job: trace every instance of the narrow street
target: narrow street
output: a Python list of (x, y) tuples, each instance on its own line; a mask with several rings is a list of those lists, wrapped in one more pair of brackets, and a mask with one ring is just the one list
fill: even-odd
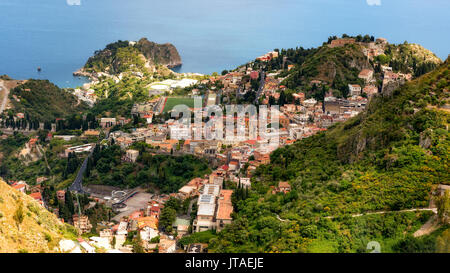
[(258, 101), (264, 89), (265, 81), (265, 73), (266, 72), (262, 71), (260, 73), (260, 83), (256, 96), (254, 103), (256, 104)]

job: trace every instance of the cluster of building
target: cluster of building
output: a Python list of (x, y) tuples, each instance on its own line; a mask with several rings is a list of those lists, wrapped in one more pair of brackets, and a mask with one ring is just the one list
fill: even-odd
[(41, 178), (37, 178), (36, 186), (32, 186), (28, 185), (25, 181), (9, 181), (10, 186), (15, 189), (25, 194), (27, 194), (41, 205), (44, 207), (46, 207), (44, 200), (42, 196), (42, 192), (43, 190), (40, 184), (45, 181), (49, 179), (45, 177), (39, 177)]
[(280, 53), (276, 51), (272, 51), (270, 52), (269, 52), (261, 56), (256, 58), (256, 60), (259, 60), (264, 62), (269, 61), (275, 58), (278, 58), (279, 54)]
[(80, 88), (76, 88), (74, 89), (72, 94), (74, 95), (80, 100), (92, 107), (94, 105), (98, 98), (96, 94), (95, 95), (95, 90), (91, 88), (92, 84), (93, 83), (86, 83)]

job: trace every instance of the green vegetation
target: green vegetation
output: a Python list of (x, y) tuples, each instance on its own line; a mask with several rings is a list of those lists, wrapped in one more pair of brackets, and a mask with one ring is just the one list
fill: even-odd
[(182, 201), (179, 199), (171, 197), (164, 205), (164, 207), (161, 211), (161, 214), (159, 219), (158, 228), (163, 231), (170, 234), (175, 232), (173, 229), (173, 225), (176, 221), (177, 215), (186, 215), (188, 211), (191, 200), (192, 199), (188, 198)]
[(281, 83), (291, 89), (308, 91), (306, 95), (311, 95), (310, 89), (310, 85), (311, 80), (320, 80), (330, 87), (340, 92), (337, 96), (347, 96), (348, 92), (347, 84), (351, 84), (364, 83), (358, 77), (360, 70), (364, 68), (370, 68), (371, 64), (367, 60), (362, 51), (362, 46), (355, 44), (349, 44), (345, 46), (332, 48), (327, 45), (322, 46), (312, 53), (306, 56), (301, 63), (295, 66), (292, 70), (288, 72), (288, 77)]
[(175, 222), (177, 215), (177, 207), (176, 200), (172, 199), (171, 198), (166, 206), (162, 209), (158, 224), (158, 228), (163, 231), (170, 234), (173, 230), (173, 223)]
[(151, 72), (146, 66), (146, 62), (147, 62), (156, 68), (161, 74), (166, 75), (173, 73), (164, 66), (169, 65), (173, 66), (181, 64), (181, 59), (175, 47), (170, 44), (162, 44), (162, 45), (151, 42), (144, 38), (134, 45), (127, 41), (119, 41), (107, 45), (105, 49), (96, 51), (92, 57), (90, 57), (84, 67), (85, 72), (105, 72), (109, 74), (114, 75), (124, 72), (138, 72), (144, 74), (140, 76), (149, 76)]
[(192, 234), (188, 236), (186, 236), (179, 240), (179, 244), (183, 247), (190, 245), (188, 244), (199, 243), (208, 243), (213, 239), (217, 237), (215, 231), (211, 230), (207, 230), (209, 231), (197, 232)]
[(23, 204), (21, 201), (18, 205), (16, 210), (13, 216), (13, 218), (15, 221), (18, 228), (20, 227), (20, 225), (23, 221), (25, 216), (24, 213), (23, 208)]
[[(328, 131), (297, 142), (293, 145), (276, 150), (271, 156), (271, 164), (260, 166), (255, 173), (250, 195), (236, 200), (234, 222), (219, 233), (217, 239), (210, 240), (209, 251), (222, 252), (365, 252), (368, 241), (379, 241), (384, 251), (409, 251), (410, 237), (431, 215), (426, 212), (401, 212), (352, 217), (351, 215), (376, 211), (396, 211), (412, 208), (428, 207), (432, 185), (450, 183), (449, 161), (450, 142), (448, 129), (449, 113), (438, 108), (449, 99), (448, 91), (450, 78), (448, 61), (436, 70), (395, 90), (392, 97), (379, 97), (372, 101), (365, 112), (347, 122), (333, 126)], [(288, 194), (272, 194), (270, 187), (277, 185), (279, 181), (288, 181), (294, 189)], [(430, 251), (430, 244), (437, 248), (437, 236), (430, 239), (416, 239), (434, 241), (418, 244), (417, 251)]]
[(398, 45), (388, 45), (385, 51), (386, 55), (381, 55), (376, 58), (383, 64), (388, 65), (394, 69), (392, 70), (406, 73), (412, 73), (416, 77), (417, 77), (431, 71), (443, 62), (434, 54), (430, 51), (417, 44), (410, 44), (406, 42)]
[(139, 50), (130, 45), (128, 41), (122, 41), (118, 40), (120, 41), (114, 43), (108, 44), (104, 50), (100, 50), (95, 52), (94, 56), (90, 57), (84, 67), (88, 72), (108, 72), (112, 74), (119, 74), (119, 73), (131, 70), (136, 71), (141, 71), (144, 66), (144, 61), (140, 54)]
[(124, 162), (122, 160), (123, 152), (118, 145), (112, 145), (108, 147), (96, 148), (92, 158), (88, 165), (88, 172), (89, 176), (86, 180), (86, 183), (108, 185), (129, 188), (138, 187), (136, 186), (157, 187), (161, 192), (168, 193), (175, 192), (191, 179), (197, 177), (207, 174), (210, 170), (206, 161), (190, 155), (179, 156), (157, 155), (152, 154), (152, 149), (142, 146), (141, 154), (136, 163)]
[[(28, 80), (27, 82), (11, 90), (10, 95), (10, 99), (15, 109), (9, 113), (11, 119), (13, 114), (20, 113), (24, 113), (26, 122), (31, 126), (36, 124), (30, 124), (33, 122), (54, 122), (56, 118), (64, 118), (70, 115), (86, 110), (87, 106), (82, 102), (78, 102), (77, 98), (71, 94), (59, 88), (47, 80)], [(14, 96), (21, 100), (17, 101)]]
[[(76, 138), (70, 141), (65, 141), (62, 139), (55, 138), (48, 142), (45, 141), (45, 136), (39, 143), (43, 148), (39, 150), (46, 153), (44, 155), (36, 152), (32, 152), (24, 156), (19, 156), (18, 152), (30, 138), (18, 133), (0, 142), (0, 149), (3, 153), (3, 158), (0, 165), (0, 176), (8, 179), (23, 180), (31, 185), (35, 184), (36, 178), (44, 176), (52, 179), (49, 183), (57, 186), (59, 188), (63, 188), (72, 182), (77, 170), (82, 161), (82, 156), (78, 155), (70, 155), (67, 159), (60, 156), (65, 150), (65, 145), (74, 146), (88, 143), (93, 140)], [(47, 135), (47, 132), (42, 135)]]

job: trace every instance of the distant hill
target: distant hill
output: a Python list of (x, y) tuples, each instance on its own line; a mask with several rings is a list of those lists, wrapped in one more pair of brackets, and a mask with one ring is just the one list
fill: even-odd
[[(450, 184), (450, 153), (449, 114), (450, 61), (448, 60), (433, 71), (405, 84), (389, 95), (381, 95), (374, 98), (364, 112), (346, 122), (335, 125), (327, 131), (299, 141), (292, 145), (278, 149), (271, 154), (271, 164), (258, 167), (252, 181), (252, 193), (246, 195), (236, 195), (235, 221), (210, 242), (209, 249), (218, 252), (365, 252), (368, 241), (379, 241), (384, 252), (436, 252), (436, 239), (440, 233), (422, 238), (412, 238), (412, 234), (429, 218), (432, 213), (406, 212), (366, 215), (361, 214), (378, 211), (386, 212), (428, 207), (432, 190), (437, 184)], [(288, 181), (293, 189), (289, 194), (273, 195), (271, 187), (276, 187), (280, 181)]]
[(152, 73), (160, 66), (167, 68), (175, 67), (182, 64), (180, 55), (175, 47), (171, 43), (159, 44), (149, 41), (145, 38), (143, 38), (137, 42), (119, 41), (109, 44), (102, 50), (96, 51), (94, 56), (90, 57), (82, 70), (75, 73), (75, 74), (80, 75), (87, 73), (104, 72), (113, 75), (119, 74), (123, 72), (139, 72), (143, 73), (147, 72)]
[(59, 252), (57, 248), (60, 240), (64, 238), (69, 239), (76, 239), (76, 232), (74, 228), (59, 221), (56, 216), (48, 211), (30, 197), (14, 189), (0, 179), (0, 253), (7, 253), (28, 252), (32, 253), (45, 252)]
[(25, 119), (32, 120), (37, 120), (41, 122), (53, 122), (57, 118), (64, 118), (70, 115), (81, 112), (87, 109), (88, 107), (85, 103), (80, 101), (72, 94), (58, 87), (47, 80), (28, 80), (28, 81), (14, 88), (10, 92), (9, 97), (13, 107), (13, 114), (24, 113)]

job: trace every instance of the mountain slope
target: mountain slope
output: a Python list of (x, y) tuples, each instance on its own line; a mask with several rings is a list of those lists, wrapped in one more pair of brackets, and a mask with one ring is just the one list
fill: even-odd
[[(347, 84), (355, 84), (364, 85), (364, 81), (357, 76), (363, 68), (375, 71), (374, 77), (379, 87), (382, 80), (381, 65), (387, 66), (391, 66), (394, 72), (410, 73), (414, 76), (417, 77), (434, 69), (443, 62), (434, 54), (420, 45), (405, 43), (397, 45), (388, 43), (384, 44), (379, 42), (356, 42), (338, 46), (331, 46), (329, 42), (313, 50), (308, 51), (304, 59), (302, 58), (299, 64), (287, 56), (287, 61), (296, 64), (292, 70), (283, 72), (283, 76), (287, 76), (282, 83), (290, 89), (297, 89), (307, 93), (307, 95), (311, 95), (312, 81), (318, 81), (332, 89), (340, 96), (346, 96), (348, 92)], [(366, 53), (375, 48), (380, 55), (369, 60)], [(295, 51), (304, 51), (302, 48)]]
[[(425, 222), (432, 213), (427, 211), (388, 213), (414, 208), (429, 207), (431, 189), (438, 184), (448, 184), (450, 180), (450, 141), (448, 127), (450, 116), (448, 112), (450, 79), (450, 64), (448, 60), (437, 69), (397, 89), (391, 97), (379, 97), (372, 102), (364, 113), (344, 123), (336, 125), (328, 131), (297, 142), (293, 145), (276, 150), (271, 156), (271, 164), (258, 167), (252, 186), (253, 191), (247, 199), (236, 199), (235, 221), (214, 239), (210, 241), (210, 250), (222, 252), (257, 252), (264, 251), (287, 252), (347, 252), (364, 251), (367, 243), (374, 240), (380, 242), (385, 252), (404, 250), (402, 242)], [(288, 181), (294, 189), (287, 195), (272, 195), (270, 186), (275, 186), (281, 181)], [(350, 216), (380, 210), (387, 213), (356, 217)], [(431, 250), (435, 241), (429, 241)]]
[(404, 73), (411, 73), (416, 76), (419, 76), (435, 68), (442, 63), (442, 60), (438, 58), (435, 54), (421, 46), (422, 45), (406, 43), (395, 45), (391, 44), (387, 45), (385, 52), (388, 61), (390, 66), (396, 71), (400, 71)]
[(332, 84), (336, 79), (341, 80), (356, 80), (360, 70), (367, 68), (372, 68), (367, 59), (362, 52), (362, 46), (356, 44), (348, 45), (341, 47), (332, 48), (328, 46), (321, 46), (318, 51), (303, 63), (300, 70), (302, 79), (307, 80), (313, 80), (311, 79), (320, 80)]
[(11, 90), (9, 96), (14, 108), (13, 113), (25, 113), (25, 119), (33, 120), (37, 120), (41, 122), (53, 122), (57, 118), (64, 118), (70, 115), (78, 113), (87, 109), (87, 106), (84, 102), (80, 102), (75, 96), (51, 83), (47, 80), (28, 80), (27, 82)]
[(32, 253), (43, 252), (59, 252), (56, 248), (60, 240), (64, 238), (76, 239), (74, 228), (64, 224), (58, 220), (56, 216), (49, 212), (41, 206), (32, 198), (12, 188), (4, 182), (0, 180), (0, 253), (28, 252)]

